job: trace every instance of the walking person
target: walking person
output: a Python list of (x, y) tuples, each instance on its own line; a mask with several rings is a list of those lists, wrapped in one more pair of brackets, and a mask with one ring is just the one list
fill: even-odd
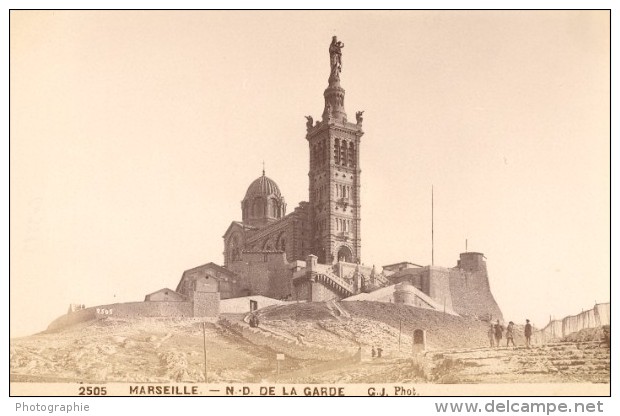
[(500, 323), (500, 322), (498, 319), (495, 326), (495, 335), (496, 347), (500, 347), (500, 343), (503, 336), (504, 328)]
[(495, 347), (495, 331), (493, 323), (490, 323), (489, 327), (488, 332), (487, 332), (491, 348)]
[(506, 346), (508, 347), (510, 343), (511, 341), (514, 348), (516, 346), (514, 342), (514, 322), (510, 321), (506, 329), (506, 336), (507, 342)]
[(530, 348), (531, 343), (532, 327), (529, 319), (526, 319), (526, 323), (524, 332), (526, 345), (527, 348)]

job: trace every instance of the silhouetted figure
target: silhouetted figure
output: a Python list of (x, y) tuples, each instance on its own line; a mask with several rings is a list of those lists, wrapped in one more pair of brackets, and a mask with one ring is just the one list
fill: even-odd
[(491, 348), (495, 347), (495, 331), (494, 324), (492, 323), (490, 323), (489, 327), (488, 332), (487, 332)]
[(495, 335), (496, 347), (499, 347), (502, 337), (503, 337), (504, 327), (501, 325), (499, 320), (497, 320), (495, 327)]
[(600, 342), (599, 347), (603, 346), (609, 348), (610, 348), (610, 327), (603, 327), (603, 334), (601, 340), (601, 344)]
[(372, 359), (373, 358), (377, 357), (376, 356), (376, 351), (374, 346), (373, 345), (371, 352)]
[(249, 321), (250, 327), (258, 327), (259, 325), (259, 321), (257, 316), (252, 314)]
[(526, 319), (526, 323), (524, 332), (526, 345), (527, 348), (530, 348), (531, 344), (532, 327), (529, 319)]
[(378, 349), (377, 347), (377, 358), (382, 358), (382, 353), (383, 349), (379, 347)]
[(514, 342), (514, 322), (510, 321), (507, 327), (506, 332), (506, 336), (507, 342), (506, 346), (508, 347), (511, 342), (514, 348), (516, 346)]

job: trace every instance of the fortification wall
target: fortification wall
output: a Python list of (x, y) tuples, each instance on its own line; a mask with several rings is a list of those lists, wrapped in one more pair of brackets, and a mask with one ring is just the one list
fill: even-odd
[(297, 301), (311, 301), (312, 284), (309, 280), (303, 279), (299, 279), (294, 286), (293, 298)]
[(568, 316), (560, 320), (554, 320), (550, 322), (542, 330), (536, 331), (532, 334), (532, 341), (539, 344), (556, 341), (572, 333), (588, 328), (594, 328), (606, 325), (610, 325), (610, 303), (604, 303), (602, 304), (597, 304), (591, 309), (580, 313), (576, 315)]
[[(87, 308), (61, 316), (50, 323), (47, 329), (49, 331), (55, 330), (79, 323), (97, 319), (104, 319), (109, 317), (120, 318), (161, 317), (194, 317), (193, 302), (172, 302), (158, 301), (156, 302), (141, 302), (119, 303), (103, 305)], [(216, 315), (205, 315), (207, 316), (217, 316)]]
[(66, 314), (59, 317), (53, 321), (48, 325), (47, 331), (52, 331), (68, 326), (92, 320), (97, 319), (96, 308), (92, 307), (91, 308), (87, 308)]
[(454, 309), (451, 290), (451, 284), (450, 277), (451, 269), (433, 266), (424, 267), (425, 270), (422, 276), (423, 287), (428, 287), (428, 292), (425, 292), (434, 300), (441, 305), (445, 304), (447, 308)]
[(503, 321), (503, 316), (501, 311), (490, 290), (488, 277), (485, 266), (483, 270), (472, 272), (466, 271), (459, 269), (451, 269), (450, 276), (450, 291), (454, 310), (462, 316), (472, 316), (484, 319), (490, 319)]
[(193, 302), (192, 317), (213, 317), (219, 315), (220, 298), (220, 294), (217, 292), (212, 293), (204, 292), (193, 292)]

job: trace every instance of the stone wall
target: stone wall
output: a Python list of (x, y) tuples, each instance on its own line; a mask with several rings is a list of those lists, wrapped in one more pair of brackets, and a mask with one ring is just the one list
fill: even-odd
[(475, 272), (466, 271), (459, 269), (452, 269), (450, 276), (450, 289), (452, 298), (453, 308), (456, 312), (463, 316), (472, 316), (485, 319), (499, 320), (503, 322), (503, 315), (490, 290), (486, 269)]
[(309, 280), (305, 279), (298, 279), (294, 287), (293, 299), (297, 301), (309, 301), (311, 298), (312, 288), (312, 284)]
[[(184, 302), (173, 301), (175, 302), (158, 301), (154, 302), (141, 302), (119, 303), (103, 305), (87, 308), (61, 316), (50, 323), (47, 330), (51, 331), (79, 323), (97, 319), (104, 319), (109, 317), (116, 318), (130, 318), (153, 317), (163, 318), (170, 317), (195, 317), (194, 303), (186, 301)], [(198, 316), (215, 317), (219, 311), (219, 293), (205, 293), (205, 295), (212, 297), (199, 304)], [(213, 295), (217, 295), (217, 301), (213, 299)]]
[(219, 315), (219, 311), (220, 295), (218, 292), (194, 292), (193, 297), (193, 317), (214, 317)]
[(425, 292), (434, 300), (442, 306), (445, 302), (446, 308), (454, 309), (452, 296), (450, 276), (453, 270), (442, 267), (432, 266), (428, 266), (424, 268), (424, 272), (422, 275), (422, 286), (428, 288), (428, 292)]
[(428, 268), (426, 267), (411, 267), (406, 269), (400, 270), (389, 276), (388, 279), (392, 284), (400, 283), (406, 281), (411, 283), (415, 287), (421, 291), (428, 294), (429, 293)]
[(287, 262), (284, 252), (272, 251), (259, 251), (257, 252), (244, 252), (240, 261), (233, 262), (229, 265), (229, 269), (238, 275), (235, 293), (239, 296), (261, 295), (277, 299), (282, 299), (293, 295), (293, 290), (291, 281), (293, 264)]
[(320, 283), (313, 282), (311, 286), (311, 297), (310, 301), (317, 302), (322, 302), (332, 300), (340, 300), (341, 296), (330, 288)]
[(413, 266), (396, 272), (388, 277), (391, 283), (409, 282), (415, 287), (432, 298), (436, 302), (441, 305), (445, 304), (447, 309), (451, 309), (463, 316), (471, 316), (486, 319), (490, 318), (504, 320), (501, 311), (491, 292), (485, 260), (482, 253), (469, 252), (461, 254), (456, 267), (452, 268), (433, 266), (417, 267)]

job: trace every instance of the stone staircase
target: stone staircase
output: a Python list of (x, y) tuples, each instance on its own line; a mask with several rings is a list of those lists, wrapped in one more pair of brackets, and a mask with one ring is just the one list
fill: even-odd
[(355, 294), (355, 291), (352, 283), (340, 277), (329, 268), (326, 268), (316, 275), (316, 281), (324, 285), (333, 289), (341, 295), (341, 297), (345, 298)]
[(510, 347), (451, 350), (426, 352), (424, 359), (424, 371), (429, 381), (440, 383), (521, 383), (544, 382), (581, 382), (610, 383), (610, 349), (598, 342), (565, 342), (534, 346), (528, 349), (522, 346), (516, 348)]

